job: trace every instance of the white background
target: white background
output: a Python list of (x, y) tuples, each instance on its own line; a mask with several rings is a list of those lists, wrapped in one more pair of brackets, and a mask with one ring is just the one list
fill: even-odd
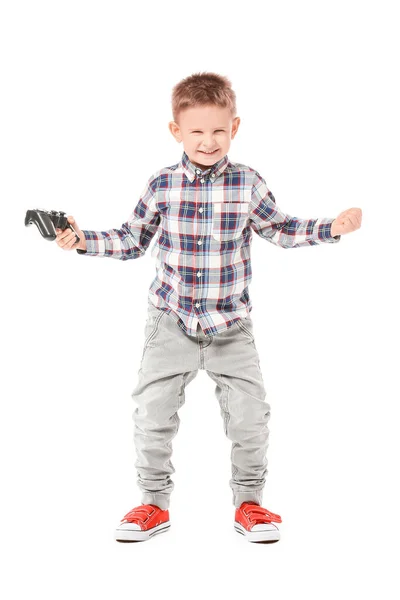
[[(2, 411), (1, 428), (2, 484), (1, 533), (3, 598), (182, 598), (212, 594), (235, 598), (351, 598), (360, 596), (398, 598), (398, 491), (398, 306), (399, 144), (398, 29), (395, 2), (180, 2), (139, 4), (126, 1), (11, 1), (1, 3), (0, 24), (1, 82), (2, 326)], [(228, 75), (236, 92), (240, 129), (229, 151), (229, 159), (252, 166), (262, 174), (282, 210), (301, 218), (334, 217), (350, 206), (363, 209), (363, 228), (336, 243), (285, 251), (253, 235), (253, 280), (250, 290), (256, 344), (271, 408), (269, 469), (263, 504), (283, 517), (279, 544), (252, 545), (234, 531), (230, 478), (230, 443), (225, 436), (212, 381), (203, 370), (188, 387), (173, 455), (175, 489), (170, 506), (171, 532), (140, 544), (117, 544), (113, 530), (125, 512), (141, 502), (135, 474), (131, 393), (136, 383), (144, 339), (148, 288), (155, 274), (150, 248), (142, 259), (128, 262), (79, 256), (43, 239), (35, 227), (24, 228), (25, 211), (33, 207), (62, 210), (75, 216), (81, 228), (102, 230), (120, 226), (129, 217), (150, 174), (180, 160), (183, 148), (169, 133), (172, 87), (184, 77), (203, 70)]]

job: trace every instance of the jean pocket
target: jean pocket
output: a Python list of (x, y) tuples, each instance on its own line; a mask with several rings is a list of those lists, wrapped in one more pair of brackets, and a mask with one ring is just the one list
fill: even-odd
[(253, 343), (254, 341), (254, 336), (252, 331), (253, 329), (253, 325), (251, 319), (247, 318), (245, 319), (240, 319), (236, 321), (237, 326), (244, 332), (244, 334), (250, 338)]
[(142, 360), (147, 349), (151, 344), (152, 340), (154, 339), (157, 334), (159, 328), (159, 324), (161, 319), (166, 313), (166, 312), (154, 306), (149, 304), (149, 310), (147, 319), (145, 327), (145, 339), (142, 356)]
[(212, 236), (217, 240), (222, 242), (234, 239), (238, 239), (241, 235), (248, 219), (249, 204), (246, 202), (225, 202), (221, 203), (215, 203), (212, 205), (213, 209), (212, 226)]

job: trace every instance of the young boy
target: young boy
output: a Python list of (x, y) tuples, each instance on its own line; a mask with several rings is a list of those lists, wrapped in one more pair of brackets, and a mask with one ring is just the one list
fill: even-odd
[(283, 248), (289, 248), (339, 242), (341, 235), (358, 229), (361, 224), (361, 209), (353, 208), (342, 212), (337, 218), (301, 219), (287, 215), (276, 205), (274, 197), (260, 174), (249, 166), (229, 161), (227, 153), (239, 127), (240, 118), (236, 116), (236, 98), (228, 78), (212, 73), (198, 73), (185, 78), (173, 88), (172, 101), (173, 120), (168, 126), (176, 141), (183, 142), (184, 151), (180, 162), (155, 172), (149, 179), (131, 216), (120, 228), (101, 231), (80, 230), (73, 217), (67, 217), (81, 240), (77, 244), (74, 232), (57, 230), (57, 243), (61, 248), (89, 256), (108, 257), (124, 260), (140, 258), (144, 254), (157, 230), (159, 235), (152, 252), (156, 262), (156, 275), (149, 289), (145, 340), (137, 385), (132, 395), (138, 406), (134, 413), (138, 484), (142, 492), (142, 503), (126, 514), (115, 532), (118, 541), (141, 541), (168, 530), (170, 495), (174, 486), (172, 480), (171, 443), (179, 428), (178, 411), (185, 401), (185, 388), (195, 377), (199, 369), (204, 369), (215, 382), (226, 434), (232, 442), (232, 477), (230, 482), (235, 510), (234, 528), (250, 541), (277, 541), (280, 535), (277, 525), (282, 518), (260, 506), (267, 472), (266, 450), (268, 446), (270, 406), (267, 402), (250, 313), (252, 309), (248, 288), (251, 281), (250, 251), (252, 232)]

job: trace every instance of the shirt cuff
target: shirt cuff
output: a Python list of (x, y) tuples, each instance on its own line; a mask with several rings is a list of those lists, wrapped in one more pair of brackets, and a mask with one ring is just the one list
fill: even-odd
[(94, 256), (105, 256), (105, 246), (104, 239), (99, 239), (99, 232), (92, 231), (86, 230), (81, 230), (85, 237), (86, 243), (86, 250), (77, 249), (76, 252), (79, 254), (84, 254)]
[(314, 229), (315, 240), (321, 242), (336, 243), (340, 241), (341, 237), (340, 235), (332, 236), (331, 233), (331, 225), (335, 219), (331, 218), (324, 218), (322, 219), (318, 219), (315, 224)]

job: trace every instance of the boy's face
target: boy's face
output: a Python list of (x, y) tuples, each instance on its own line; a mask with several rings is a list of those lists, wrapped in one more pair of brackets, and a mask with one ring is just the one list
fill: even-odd
[[(192, 107), (179, 112), (179, 123), (172, 121), (168, 124), (172, 134), (178, 142), (183, 142), (185, 152), (192, 163), (201, 168), (208, 168), (221, 159), (229, 151), (231, 140), (236, 134), (240, 121), (239, 117), (232, 118), (229, 108), (223, 108), (213, 105)], [(213, 151), (209, 154), (205, 153)]]

